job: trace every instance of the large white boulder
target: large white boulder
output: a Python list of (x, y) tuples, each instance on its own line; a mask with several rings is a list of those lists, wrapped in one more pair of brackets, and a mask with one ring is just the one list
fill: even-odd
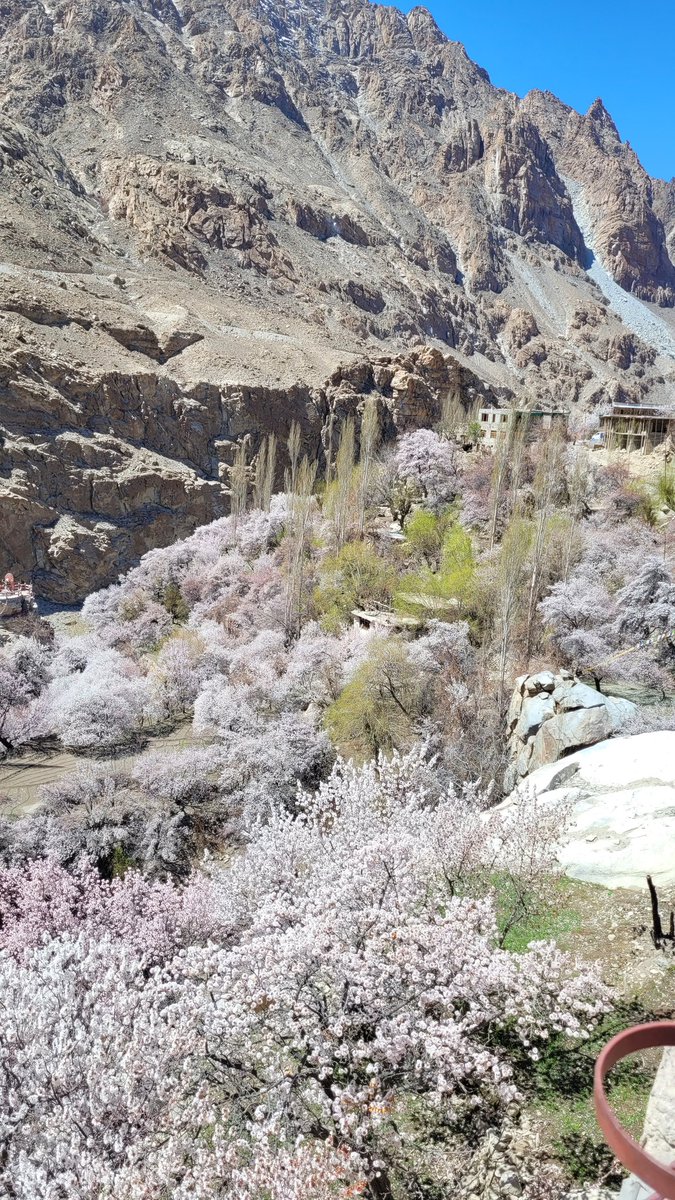
[[(520, 785), (534, 792), (542, 804), (564, 808), (569, 801), (573, 806), (572, 821), (564, 836), (559, 854), (560, 862), (570, 877), (611, 887), (645, 888), (646, 875), (650, 873), (658, 887), (675, 885), (675, 732), (656, 732), (606, 740), (532, 772)], [(513, 800), (509, 796), (500, 807), (508, 806)]]

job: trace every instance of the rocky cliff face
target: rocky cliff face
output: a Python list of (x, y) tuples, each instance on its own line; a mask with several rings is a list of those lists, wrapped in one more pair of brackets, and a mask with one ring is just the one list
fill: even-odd
[[(649, 179), (599, 101), (582, 117), (545, 93), (520, 99), (497, 89), (457, 43), (446, 40), (424, 8), (407, 14), (359, 0), (4, 0), (0, 13), (0, 566), (33, 573), (43, 595), (70, 601), (109, 579), (150, 546), (171, 540), (227, 508), (222, 476), (234, 441), (301, 421), (308, 443), (319, 447), (331, 411), (357, 410), (368, 390), (378, 391), (385, 426), (432, 420), (449, 388), (460, 382), (465, 396), (512, 396), (591, 406), (616, 396), (666, 401), (675, 378), (675, 270), (672, 262), (675, 203), (671, 186)], [(632, 298), (627, 308), (603, 292), (585, 272), (593, 256)], [(656, 340), (640, 316), (642, 305), (664, 325)]]

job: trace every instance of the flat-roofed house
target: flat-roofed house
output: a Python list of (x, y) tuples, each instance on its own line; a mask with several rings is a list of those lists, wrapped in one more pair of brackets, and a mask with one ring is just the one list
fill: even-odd
[(32, 584), (17, 582), (12, 573), (7, 573), (0, 583), (0, 618), (29, 613), (37, 608), (34, 596)]
[(489, 448), (493, 448), (519, 425), (525, 426), (529, 437), (535, 438), (552, 429), (555, 424), (567, 425), (568, 413), (563, 410), (525, 409), (506, 409), (489, 407), (479, 410), (479, 421), (483, 432), (482, 443)]

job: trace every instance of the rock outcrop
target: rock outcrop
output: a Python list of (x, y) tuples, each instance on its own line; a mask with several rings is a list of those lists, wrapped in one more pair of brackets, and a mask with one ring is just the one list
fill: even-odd
[[(571, 822), (563, 831), (559, 859), (569, 877), (614, 888), (623, 887), (645, 889), (646, 874), (650, 874), (658, 886), (669, 889), (675, 885), (675, 732), (657, 732), (607, 740), (578, 752), (560, 762), (541, 767), (528, 776), (526, 784), (543, 805), (563, 811), (571, 808)], [(511, 805), (513, 798), (507, 798), (500, 807)]]
[[(583, 117), (543, 92), (520, 99), (492, 86), (487, 75), (418, 8), (406, 15), (368, 0), (189, 0), (5, 0), (0, 21), (0, 487), (0, 567), (34, 572), (43, 595), (77, 598), (81, 584), (64, 584), (71, 552), (56, 526), (63, 519), (84, 531), (93, 584), (114, 577), (138, 552), (221, 512), (228, 502), (220, 484), (227, 443), (301, 420), (311, 445), (321, 444), (325, 417), (379, 388), (390, 424), (428, 420), (430, 388), (437, 406), (449, 373), (461, 378), (464, 398), (521, 395), (547, 403), (594, 405), (614, 396), (663, 402), (675, 378), (671, 342), (602, 293), (586, 273), (591, 245), (612, 279), (631, 292), (632, 304), (660, 303), (662, 327), (675, 331), (672, 187), (650, 180), (600, 104)], [(401, 376), (388, 368), (422, 344), (446, 366)], [(55, 437), (68, 441), (63, 479), (55, 485)], [(88, 454), (75, 453), (74, 435), (90, 440)]]
[[(444, 394), (459, 386), (467, 394), (493, 401), (498, 396), (449, 355), (427, 346), (393, 357), (353, 358), (313, 386), (278, 379), (274, 386), (254, 379), (252, 370), (242, 372), (242, 383), (188, 382), (177, 363), (189, 352), (203, 353), (203, 339), (195, 339), (162, 370), (155, 361), (154, 346), (169, 346), (178, 335), (159, 326), (150, 347), (154, 353), (123, 347), (119, 324), (116, 328), (115, 369), (109, 369), (109, 341), (86, 341), (82, 326), (54, 326), (54, 344), (65, 349), (45, 365), (33, 353), (27, 317), (15, 324), (17, 340), (0, 392), (0, 512), (0, 574), (9, 569), (33, 579), (37, 594), (55, 602), (74, 603), (132, 566), (149, 548), (166, 545), (228, 511), (227, 470), (240, 439), (247, 437), (252, 458), (266, 433), (275, 431), (282, 447), (293, 420), (299, 423), (306, 446), (321, 454), (331, 424), (360, 412), (366, 396), (376, 396), (383, 435), (439, 422)], [(66, 346), (76, 343), (84, 358), (77, 369), (65, 360)], [(125, 327), (124, 340), (142, 337), (138, 327)], [(289, 357), (298, 350), (289, 339)], [(47, 316), (43, 297), (41, 317)], [(279, 471), (285, 466), (280, 452)]]
[(505, 791), (510, 792), (519, 781), (546, 764), (554, 763), (575, 751), (602, 741), (620, 729), (624, 721), (636, 710), (630, 701), (607, 696), (575, 678), (566, 670), (557, 675), (547, 670), (521, 677), (517, 681), (508, 714), (509, 751), (512, 760), (505, 777)]
[(642, 1144), (646, 1152), (659, 1161), (671, 1166), (675, 1156), (675, 1048), (669, 1047), (664, 1051), (648, 1104), (643, 1133)]

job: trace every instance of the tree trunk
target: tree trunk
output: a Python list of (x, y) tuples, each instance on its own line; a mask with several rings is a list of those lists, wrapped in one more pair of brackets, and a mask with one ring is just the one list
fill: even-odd
[(663, 939), (663, 932), (660, 915), (658, 898), (656, 889), (653, 883), (652, 877), (647, 875), (647, 883), (650, 895), (653, 928), (652, 935), (654, 945), (659, 948)]
[(370, 1200), (393, 1200), (393, 1194), (391, 1184), (387, 1174), (384, 1170), (380, 1169), (378, 1173), (369, 1181), (368, 1185), (367, 1194)]

